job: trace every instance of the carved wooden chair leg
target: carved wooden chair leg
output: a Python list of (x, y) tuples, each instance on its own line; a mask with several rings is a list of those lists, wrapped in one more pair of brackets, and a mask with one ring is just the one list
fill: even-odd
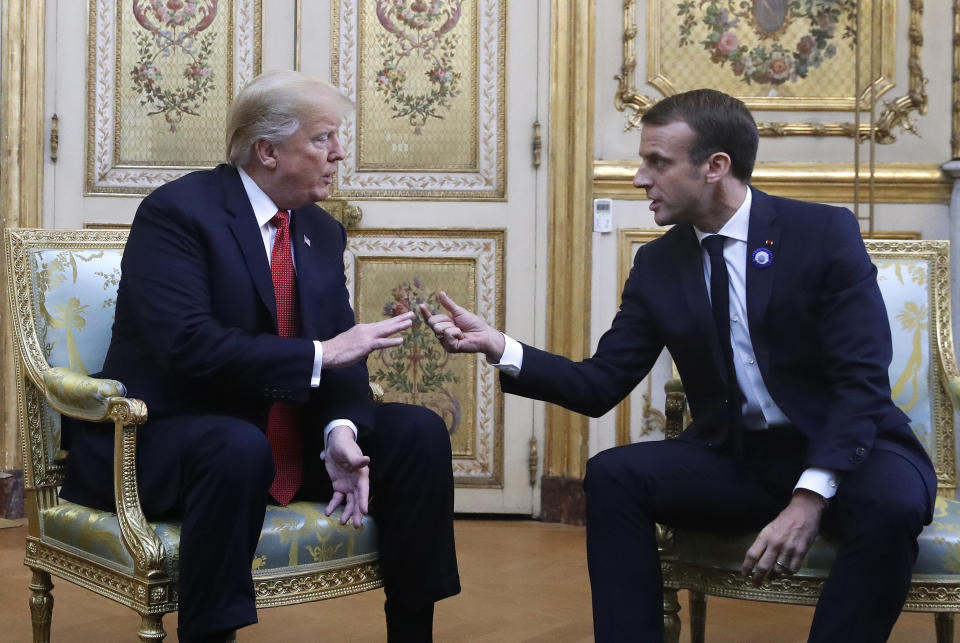
[(937, 643), (951, 643), (954, 639), (954, 626), (955, 614), (950, 612), (942, 613), (938, 611), (935, 615), (935, 623), (936, 639)]
[(691, 643), (704, 643), (705, 639), (706, 607), (706, 599), (703, 593), (691, 590), (689, 593), (690, 609), (690, 617), (689, 617), (691, 636)]
[(164, 640), (166, 633), (162, 624), (163, 614), (141, 614), (141, 625), (138, 631), (139, 640), (144, 643), (156, 643)]
[(664, 587), (663, 594), (664, 643), (679, 643), (681, 624), (678, 614), (680, 609), (680, 606), (677, 594), (677, 590)]
[(29, 602), (33, 628), (33, 643), (49, 643), (52, 614), (54, 600), (51, 591), (53, 587), (49, 573), (40, 569), (32, 568), (32, 581), (29, 587), (32, 592)]

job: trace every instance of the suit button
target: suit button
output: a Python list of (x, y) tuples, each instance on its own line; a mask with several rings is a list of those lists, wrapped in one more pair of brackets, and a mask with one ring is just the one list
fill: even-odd
[(863, 457), (866, 453), (866, 449), (862, 446), (857, 448), (855, 452), (857, 456)]

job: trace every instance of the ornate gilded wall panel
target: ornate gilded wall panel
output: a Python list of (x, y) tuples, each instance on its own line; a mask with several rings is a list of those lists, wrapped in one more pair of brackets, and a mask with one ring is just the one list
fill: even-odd
[(140, 195), (193, 169), (212, 166), (224, 160), (224, 124), (229, 104), (238, 90), (260, 72), (261, 0), (186, 0), (182, 2), (98, 0), (90, 3), (87, 86), (88, 108), (86, 154), (86, 193), (95, 194)]
[[(671, 376), (672, 364), (667, 353), (663, 354), (647, 376), (638, 385), (634, 391), (618, 404), (616, 411), (616, 442), (618, 446), (638, 441), (663, 438), (665, 419), (663, 412), (665, 398), (664, 385)], [(617, 289), (622, 290), (633, 264), (634, 256), (641, 246), (661, 236), (667, 230), (662, 228), (646, 229), (631, 229), (621, 228), (618, 234), (618, 270)], [(633, 413), (634, 407), (638, 404), (637, 413)]]
[(348, 153), (335, 180), (335, 193), (343, 197), (368, 199), (501, 200), (505, 197), (505, 0), (334, 0), (333, 82), (356, 103), (356, 110), (345, 121), (340, 134)]
[[(854, 105), (853, 89), (855, 85), (854, 52), (857, 27), (857, 0), (822, 1), (800, 0), (755, 0), (749, 3), (712, 0), (705, 2), (669, 2), (665, 0), (652, 0), (647, 3), (649, 46), (647, 52), (649, 83), (666, 95), (707, 85), (744, 99), (751, 109), (803, 110), (812, 109), (852, 110)], [(878, 46), (879, 74), (872, 80), (878, 96), (892, 87), (894, 75), (894, 49), (892, 45), (895, 22), (896, 0), (859, 0), (863, 41)], [(866, 85), (871, 63), (865, 55), (860, 62), (860, 74)], [(878, 12), (876, 25), (872, 21), (874, 6)]]
[[(880, 143), (893, 143), (898, 128), (913, 130), (913, 112), (926, 113), (927, 101), (921, 61), (923, 1), (909, 0), (909, 36), (908, 87), (905, 96), (880, 100), (895, 87), (897, 0), (756, 0), (749, 2), (714, 0), (673, 2), (650, 0), (646, 5), (647, 83), (666, 96), (698, 87), (712, 87), (740, 97), (753, 110), (807, 110), (854, 111), (859, 96), (860, 109), (870, 113), (873, 122), (798, 122), (757, 122), (762, 135), (774, 136), (797, 135), (826, 136), (872, 136)], [(638, 24), (635, 0), (623, 0), (623, 60), (615, 102), (617, 109), (627, 112), (627, 129), (639, 126), (640, 117), (656, 100), (637, 91), (636, 66)], [(859, 55), (856, 46), (858, 27), (862, 31)]]
[[(502, 328), (504, 315), (503, 268), (503, 231), (457, 230), (390, 230), (360, 229), (351, 231), (344, 257), (348, 285), (358, 323), (367, 323), (412, 310), (422, 301), (435, 310), (441, 309), (436, 297), (439, 290), (447, 292), (454, 300), (485, 318), (491, 324)], [(496, 372), (475, 355), (447, 355), (419, 315), (400, 346), (371, 353), (367, 362), (371, 378), (385, 390), (384, 401), (423, 405), (436, 411), (446, 423), (451, 436), (455, 480), (458, 486), (503, 487), (502, 395), (495, 383)]]

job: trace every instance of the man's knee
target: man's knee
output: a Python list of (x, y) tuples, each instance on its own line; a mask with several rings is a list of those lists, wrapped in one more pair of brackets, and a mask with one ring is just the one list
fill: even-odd
[(436, 413), (425, 407), (402, 404), (395, 404), (382, 415), (378, 422), (386, 422), (386, 426), (378, 427), (378, 430), (387, 432), (393, 439), (406, 446), (410, 452), (422, 457), (439, 459), (448, 462), (452, 457), (450, 437), (445, 421)]
[(236, 418), (211, 416), (209, 426), (198, 446), (198, 456), (202, 459), (203, 465), (215, 471), (218, 477), (229, 478), (234, 476), (245, 478), (259, 478), (269, 484), (273, 477), (273, 458), (270, 443), (263, 431), (254, 424)]
[(614, 447), (601, 452), (588, 459), (584, 481), (584, 488), (587, 496), (595, 494), (608, 494), (617, 488), (622, 486), (628, 476), (632, 475), (632, 467), (628, 467), (628, 460), (637, 455), (632, 453), (628, 456), (623, 449)]
[(913, 535), (919, 534), (923, 527), (925, 508), (916, 500), (909, 496), (894, 493), (887, 495), (879, 495), (868, 498), (862, 498), (846, 504), (846, 508), (850, 513), (850, 518), (846, 523), (863, 525), (871, 530), (882, 530), (872, 532), (890, 534), (897, 532)]

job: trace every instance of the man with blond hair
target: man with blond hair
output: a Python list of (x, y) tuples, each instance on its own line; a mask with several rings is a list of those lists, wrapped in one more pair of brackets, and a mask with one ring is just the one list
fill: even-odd
[[(234, 630), (257, 621), (251, 567), (268, 502), (330, 499), (326, 514), (343, 504), (342, 522), (359, 526), (368, 509), (377, 520), (379, 559), (385, 585), (387, 632), (390, 641), (430, 641), (435, 601), (460, 592), (453, 533), (453, 485), (449, 436), (442, 418), (425, 408), (372, 401), (364, 358), (372, 351), (402, 343), (395, 334), (411, 326), (412, 312), (371, 324), (355, 324), (346, 289), (342, 258), (346, 243), (344, 227), (314, 203), (326, 198), (343, 151), (337, 131), (352, 103), (329, 84), (296, 72), (263, 73), (237, 95), (227, 119), (228, 164), (188, 174), (157, 189), (140, 203), (123, 256), (113, 335), (101, 376), (124, 381), (130, 395), (145, 400), (151, 417), (138, 434), (139, 491), (148, 518), (181, 518), (179, 640), (183, 641), (228, 641)], [(69, 426), (71, 446), (63, 498), (91, 506), (112, 509), (112, 433), (94, 425)], [(330, 622), (335, 628), (349, 631), (349, 624)]]

